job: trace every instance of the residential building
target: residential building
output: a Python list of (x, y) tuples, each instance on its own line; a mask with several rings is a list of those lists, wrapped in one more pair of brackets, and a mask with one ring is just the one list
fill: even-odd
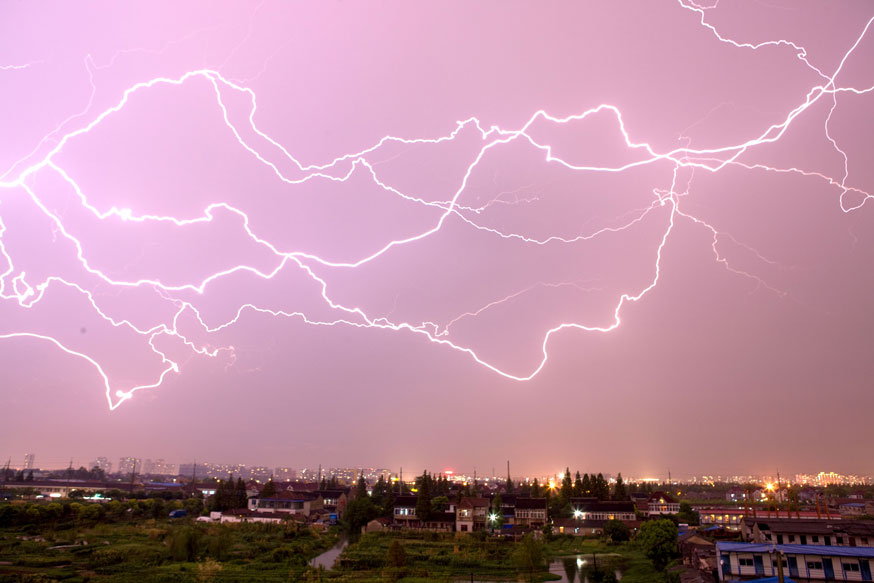
[(112, 463), (105, 457), (97, 457), (96, 460), (92, 461), (89, 466), (89, 469), (96, 468), (103, 470), (106, 475), (110, 474), (112, 469)]
[(594, 520), (598, 521), (613, 520), (617, 520), (627, 522), (635, 521), (636, 519), (634, 503), (629, 501), (605, 501), (593, 500), (577, 504), (574, 504), (574, 498), (570, 501), (574, 507), (574, 517), (583, 520)]
[(117, 472), (123, 475), (128, 476), (134, 474), (139, 474), (141, 469), (141, 460), (133, 457), (123, 457), (119, 459)]
[[(484, 529), (486, 525), (487, 518), (491, 504), (489, 498), (475, 497), (463, 497), (456, 507), (456, 531), (461, 532), (472, 532)], [(519, 501), (524, 499), (517, 499), (516, 514), (516, 518), (518, 521), (518, 505)]]
[(679, 503), (667, 493), (662, 491), (656, 491), (649, 496), (646, 503), (646, 513), (650, 516), (657, 516), (661, 514), (675, 514), (679, 512)]
[(411, 495), (400, 495), (395, 497), (394, 502), (393, 518), (396, 523), (406, 526), (412, 525), (418, 520), (416, 514), (416, 507), (419, 496)]
[(527, 498), (521, 497), (516, 500), (514, 516), (515, 526), (533, 528), (542, 528), (546, 523), (548, 518), (547, 513), (547, 502), (546, 498)]
[(323, 498), (316, 493), (306, 492), (284, 491), (268, 497), (253, 497), (248, 499), (248, 509), (257, 512), (274, 512), (309, 515), (313, 512), (323, 510), (324, 506)]
[(164, 459), (160, 458), (155, 460), (147, 459), (145, 461), (142, 465), (142, 473), (145, 475), (152, 475), (173, 476), (178, 475), (178, 465), (167, 463)]
[(333, 489), (329, 490), (316, 490), (314, 493), (322, 497), (324, 502), (324, 509), (329, 512), (334, 520), (339, 520), (344, 513), (349, 496), (349, 489)]
[(287, 482), (296, 479), (297, 473), (295, 469), (286, 467), (275, 467), (273, 473), (273, 478), (275, 482)]
[(742, 521), (747, 512), (744, 508), (739, 508), (731, 507), (727, 508), (719, 507), (693, 507), (699, 513), (700, 523), (700, 527), (705, 528), (714, 526), (723, 527), (730, 531), (736, 531), (740, 530)]
[(755, 519), (747, 517), (742, 524), (742, 537), (745, 541), (758, 543), (787, 544), (862, 547), (874, 547), (874, 521), (866, 520), (828, 519), (811, 519), (761, 518)]
[(785, 544), (782, 545), (719, 541), (716, 546), (719, 581), (733, 581), (778, 576), (777, 556), (782, 564), (784, 577), (811, 583), (824, 583), (834, 581), (872, 581), (872, 566), (874, 566), (874, 548), (864, 547), (846, 547), (815, 545)]
[(570, 534), (576, 536), (603, 535), (604, 520), (585, 520), (574, 518), (555, 518), (553, 521), (553, 532), (557, 534)]

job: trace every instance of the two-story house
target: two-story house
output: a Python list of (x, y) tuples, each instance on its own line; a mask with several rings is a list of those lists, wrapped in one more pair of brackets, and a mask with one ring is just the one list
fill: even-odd
[(472, 532), (485, 529), (491, 504), (489, 498), (475, 497), (463, 497), (456, 507), (456, 532)]
[(418, 519), (416, 515), (416, 507), (419, 496), (413, 495), (400, 495), (395, 497), (394, 501), (393, 518), (395, 523), (405, 526), (409, 526), (417, 524)]
[(529, 498), (517, 497), (514, 513), (514, 518), (515, 526), (526, 528), (542, 528), (546, 523), (548, 519), (546, 498)]
[(647, 514), (652, 517), (662, 514), (677, 514), (679, 511), (679, 503), (675, 499), (665, 492), (661, 491), (656, 491), (651, 494), (647, 500)]

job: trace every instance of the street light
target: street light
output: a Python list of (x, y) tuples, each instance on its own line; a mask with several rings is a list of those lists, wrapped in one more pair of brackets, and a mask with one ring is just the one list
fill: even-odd
[(491, 530), (493, 534), (495, 524), (498, 518), (497, 514), (493, 512), (488, 515), (488, 518), (491, 524)]

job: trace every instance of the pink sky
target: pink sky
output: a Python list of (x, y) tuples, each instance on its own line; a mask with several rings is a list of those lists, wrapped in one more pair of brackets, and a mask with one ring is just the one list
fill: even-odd
[(0, 454), (15, 461), (34, 451), (39, 466), (83, 464), (100, 455), (267, 464), (489, 469), (510, 459), (519, 473), (564, 469), (643, 475), (792, 471), (874, 471), (870, 459), (874, 325), (874, 201), (874, 65), (874, 7), (868, 3), (776, 1), (705, 6), (682, 2), (469, 2), (170, 3), (8, 4), (0, 21), (0, 218)]

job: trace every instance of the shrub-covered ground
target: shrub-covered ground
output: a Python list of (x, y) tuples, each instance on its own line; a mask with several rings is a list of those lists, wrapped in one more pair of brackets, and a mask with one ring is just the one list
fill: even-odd
[(164, 519), (142, 518), (125, 521), (102, 522), (77, 518), (38, 525), (28, 524), (0, 528), (0, 583), (45, 583), (53, 581), (75, 583), (166, 583), (207, 582), (228, 583), (305, 581), (314, 569), (306, 567), (309, 560), (337, 542), (338, 534), (275, 525), (253, 524), (222, 525), (196, 522), (192, 519)]
[[(544, 581), (564, 576), (571, 580), (599, 581), (595, 568), (604, 573), (621, 572), (623, 583), (640, 583), (664, 580), (634, 543), (611, 544), (602, 540), (565, 536), (530, 538), (520, 541), (488, 536), (484, 533), (384, 533), (363, 535), (345, 548), (333, 570), (313, 569), (308, 561), (336, 544), (339, 532), (324, 532), (288, 525), (200, 523), (191, 518), (173, 519), (155, 516), (159, 512), (146, 503), (136, 501), (115, 505), (65, 503), (35, 504), (0, 504), (0, 583), (196, 583), (230, 583), (311, 581), (373, 583), (386, 581), (408, 583), (478, 581)], [(552, 560), (552, 574), (546, 568)]]

